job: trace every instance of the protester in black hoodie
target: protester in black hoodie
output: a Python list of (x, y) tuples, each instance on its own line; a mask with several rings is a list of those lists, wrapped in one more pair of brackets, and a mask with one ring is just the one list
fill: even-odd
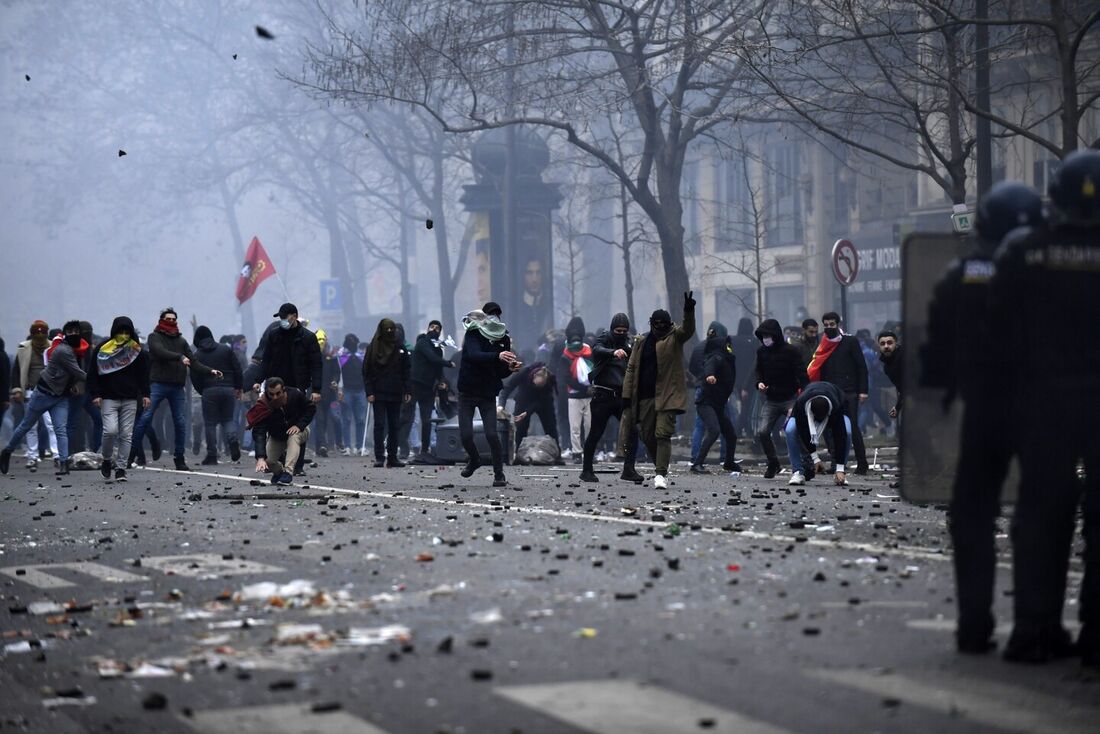
[(5, 347), (4, 341), (0, 337), (0, 422), (2, 422), (4, 415), (10, 405), (9, 397), (10, 391), (11, 363)]
[(720, 434), (725, 438), (727, 449), (724, 468), (729, 472), (736, 468), (734, 453), (736, 449), (737, 433), (725, 410), (728, 401), (736, 386), (736, 372), (731, 339), (725, 333), (716, 333), (707, 338), (704, 349), (702, 375), (702, 381), (696, 403), (697, 411), (703, 422), (705, 431), (697, 454), (692, 459), (691, 474), (708, 474), (705, 464), (709, 450)]
[(557, 380), (544, 363), (536, 361), (505, 381), (503, 390), (500, 395), (500, 400), (503, 405), (514, 393), (515, 398), (514, 417), (516, 428), (515, 441), (517, 449), (530, 430), (533, 416), (538, 416), (543, 432), (558, 443), (559, 439), (556, 422), (555, 409), (555, 401), (558, 390)]
[(758, 344), (753, 335), (752, 320), (743, 316), (739, 321), (736, 335), (731, 338), (732, 351), (737, 369), (737, 378), (734, 386), (733, 397), (738, 409), (735, 427), (741, 435), (751, 432), (751, 422), (756, 392), (753, 383), (755, 372), (755, 362)]
[(201, 464), (206, 465), (217, 465), (218, 427), (221, 426), (229, 448), (231, 460), (238, 461), (241, 455), (236, 418), (236, 405), (242, 394), (243, 376), (238, 357), (228, 345), (216, 342), (209, 327), (202, 325), (196, 329), (194, 337), (197, 358), (204, 364), (221, 373), (220, 377), (196, 373), (192, 374), (192, 385), (201, 396), (202, 409), (205, 433), (206, 455)]
[(825, 472), (825, 466), (817, 452), (823, 440), (829, 443), (833, 466), (834, 480), (837, 485), (846, 485), (845, 466), (851, 441), (852, 428), (850, 419), (844, 412), (844, 395), (834, 384), (823, 382), (811, 382), (802, 392), (792, 408), (792, 412), (785, 429), (789, 456), (793, 473), (788, 485), (802, 485), (816, 474)]
[(401, 468), (405, 464), (398, 459), (399, 430), (402, 403), (411, 400), (410, 368), (409, 353), (399, 340), (396, 323), (387, 318), (380, 320), (374, 336), (364, 356), (364, 383), (368, 401), (374, 408), (374, 437), (375, 467)]
[(419, 461), (431, 461), (430, 452), (432, 428), (432, 413), (438, 389), (443, 380), (443, 369), (448, 366), (453, 367), (454, 363), (444, 357), (443, 348), (440, 342), (442, 338), (442, 322), (433, 319), (428, 325), (428, 330), (417, 337), (411, 360), (411, 378), (413, 398), (418, 409), (421, 425), (421, 447)]
[[(632, 349), (629, 317), (623, 313), (617, 313), (612, 318), (609, 330), (600, 332), (593, 348), (593, 366), (590, 378), (594, 390), (591, 404), (592, 426), (584, 445), (583, 466), (580, 480), (588, 482), (598, 482), (593, 469), (593, 457), (612, 415), (621, 422), (623, 413), (622, 387), (626, 369)], [(644, 479), (635, 469), (635, 455), (637, 443), (636, 423), (631, 422), (627, 429), (629, 433), (626, 442), (625, 459), (621, 479), (640, 483)]]
[[(149, 357), (142, 347), (131, 319), (124, 316), (114, 318), (110, 331), (110, 338), (99, 344), (93, 352), (89, 361), (87, 392), (93, 403), (101, 412), (103, 433), (101, 445), (103, 460), (100, 470), (104, 478), (109, 480), (113, 462), (116, 481), (125, 481), (127, 461), (130, 455), (135, 423), (139, 409), (148, 409), (150, 401)], [(118, 441), (117, 456), (114, 449)]]
[(775, 477), (781, 468), (771, 433), (785, 421), (800, 390), (808, 384), (808, 378), (798, 347), (785, 343), (779, 321), (767, 318), (754, 333), (761, 343), (756, 354), (756, 389), (763, 394), (764, 402), (757, 438), (761, 445), (767, 458), (767, 468), (764, 475), (766, 479)]

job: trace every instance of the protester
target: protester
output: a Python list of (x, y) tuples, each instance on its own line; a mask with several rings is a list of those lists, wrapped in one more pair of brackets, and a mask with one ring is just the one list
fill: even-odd
[(896, 398), (894, 406), (889, 409), (889, 417), (896, 420), (900, 414), (902, 403), (902, 390), (903, 356), (901, 347), (896, 333), (891, 330), (883, 330), (878, 335), (877, 340), (879, 348), (879, 359), (882, 363), (885, 375), (896, 390)]
[(629, 360), (623, 386), (624, 404), (632, 409), (631, 418), (640, 425), (639, 435), (655, 463), (654, 487), (660, 489), (668, 488), (667, 476), (671, 455), (671, 438), (675, 430), (677, 416), (684, 413), (687, 407), (686, 379), (683, 362), (683, 345), (691, 339), (695, 332), (695, 302), (690, 291), (684, 294), (683, 322), (675, 327), (668, 312), (660, 309), (653, 312), (650, 318), (650, 332), (636, 338)]
[(119, 315), (112, 323), (109, 337), (93, 351), (87, 378), (87, 393), (101, 413), (103, 434), (101, 444), (103, 460), (100, 469), (104, 479), (110, 479), (113, 465), (115, 481), (125, 481), (127, 463), (131, 452), (134, 429), (139, 409), (144, 410), (150, 407), (150, 360), (137, 336), (137, 332), (131, 318)]
[(706, 428), (698, 453), (692, 457), (691, 474), (710, 474), (705, 467), (707, 456), (711, 447), (720, 434), (726, 438), (727, 452), (724, 468), (728, 471), (736, 471), (735, 454), (737, 432), (726, 411), (726, 406), (737, 384), (735, 361), (732, 342), (724, 325), (714, 321), (709, 330), (705, 344), (702, 373), (702, 382), (695, 406)]
[[(776, 476), (781, 468), (772, 434), (778, 425), (784, 425), (800, 390), (808, 384), (808, 377), (798, 348), (783, 341), (779, 321), (767, 318), (755, 332), (762, 345), (757, 349), (756, 364), (756, 387), (763, 395), (764, 401), (757, 438), (763, 448), (767, 461), (764, 477), (770, 479)], [(793, 472), (799, 467), (792, 467)]]
[(844, 413), (845, 396), (836, 385), (825, 382), (811, 382), (801, 393), (795, 402), (785, 428), (789, 458), (793, 473), (788, 485), (800, 486), (817, 474), (825, 474), (825, 466), (819, 454), (819, 448), (827, 430), (831, 447), (832, 466), (830, 472), (834, 474), (834, 482), (838, 485), (846, 485), (846, 462), (851, 440), (852, 429), (850, 417)]
[(545, 434), (558, 443), (559, 439), (556, 422), (555, 409), (555, 401), (557, 393), (557, 380), (543, 362), (536, 362), (519, 371), (506, 380), (500, 398), (502, 405), (514, 394), (516, 399), (513, 414), (515, 425), (515, 442), (517, 449), (528, 434), (532, 424), (532, 418), (537, 416)]
[(151, 404), (136, 421), (132, 452), (140, 447), (147, 427), (161, 402), (167, 400), (171, 412), (174, 429), (174, 462), (176, 470), (191, 471), (184, 458), (185, 451), (187, 423), (185, 386), (189, 369), (200, 374), (222, 379), (223, 373), (207, 366), (194, 357), (190, 346), (180, 333), (178, 326), (178, 316), (173, 308), (165, 308), (160, 314), (158, 323), (147, 340), (150, 357)]
[[(701, 400), (705, 376), (706, 353), (707, 339), (720, 333), (724, 337), (728, 335), (728, 331), (724, 325), (717, 321), (712, 321), (708, 327), (705, 338), (694, 347), (688, 362), (688, 372), (693, 381), (695, 404)], [(691, 458), (699, 455), (706, 432), (706, 424), (702, 415), (697, 410), (691, 440)], [(721, 458), (724, 462), (730, 449), (730, 444), (725, 433), (720, 432), (721, 448)], [(737, 419), (732, 403), (728, 400), (723, 408), (726, 418), (732, 423)], [(734, 355), (734, 364), (736, 369), (736, 356)], [(735, 442), (733, 448), (734, 452), (736, 448)]]
[[(70, 454), (86, 450), (99, 452), (101, 447), (102, 420), (100, 410), (92, 403), (92, 399), (85, 391), (70, 396), (70, 404), (68, 420), (68, 430)], [(79, 356), (81, 368), (87, 373), (91, 370), (91, 360), (97, 340), (94, 334), (94, 328), (89, 321), (80, 321), (81, 338), (89, 347)]]
[(329, 457), (330, 437), (334, 438), (337, 446), (343, 444), (343, 434), (339, 412), (338, 393), (341, 374), (338, 358), (328, 339), (327, 333), (322, 329), (317, 329), (316, 336), (322, 359), (322, 389), (316, 417), (316, 426), (312, 432), (315, 452), (319, 457)]
[(810, 382), (825, 381), (836, 385), (844, 395), (843, 409), (851, 423), (851, 431), (857, 462), (855, 474), (864, 476), (869, 470), (863, 438), (859, 425), (859, 406), (869, 395), (868, 375), (866, 363), (858, 339), (842, 332), (839, 315), (835, 312), (829, 312), (823, 315), (824, 338), (820, 342), (807, 369)]
[[(759, 344), (755, 337), (752, 322), (748, 317), (741, 317), (739, 321), (736, 335), (730, 339), (737, 375), (732, 394), (733, 402), (737, 407), (736, 411), (735, 426), (738, 435), (749, 435), (753, 430), (752, 419), (756, 393), (754, 382), (756, 354)], [(735, 451), (735, 443), (728, 443), (728, 451)], [(731, 455), (726, 461), (733, 460)]]
[(433, 460), (430, 453), (432, 430), (432, 414), (438, 390), (441, 384), (446, 384), (443, 376), (445, 367), (454, 365), (453, 361), (445, 359), (441, 341), (443, 328), (442, 323), (437, 320), (431, 320), (426, 331), (418, 336), (411, 358), (411, 379), (413, 399), (419, 412), (421, 448), (418, 461), (429, 462)]
[(511, 350), (511, 341), (502, 318), (502, 308), (494, 302), (487, 302), (482, 309), (470, 312), (462, 319), (465, 330), (458, 383), (460, 439), (468, 456), (468, 463), (461, 472), (462, 477), (470, 478), (481, 465), (480, 454), (474, 441), (473, 418), (475, 410), (479, 413), (494, 470), (493, 487), (506, 486), (507, 482), (503, 470), (503, 450), (497, 430), (496, 400), (503, 386), (502, 378), (523, 368), (522, 363)]
[(63, 327), (61, 337), (42, 353), (45, 365), (39, 374), (22, 420), (15, 429), (7, 445), (0, 453), (0, 473), (7, 474), (13, 450), (29, 431), (33, 429), (42, 415), (48, 412), (52, 416), (58, 444), (59, 474), (69, 474), (69, 465), (67, 422), (70, 396), (74, 387), (86, 381), (86, 373), (81, 369), (77, 351), (89, 348), (80, 335), (80, 325), (78, 321), (69, 321)]
[(211, 330), (206, 326), (199, 326), (195, 332), (194, 341), (197, 357), (205, 365), (220, 373), (220, 377), (194, 372), (192, 376), (192, 384), (201, 396), (201, 410), (203, 418), (206, 448), (206, 454), (201, 463), (205, 465), (216, 465), (218, 461), (218, 427), (221, 427), (228, 447), (231, 461), (239, 461), (241, 453), (235, 418), (236, 407), (243, 390), (243, 376), (239, 360), (228, 345), (215, 342)]
[[(10, 398), (14, 406), (13, 419), (16, 426), (23, 419), (40, 376), (45, 367), (45, 351), (50, 346), (49, 327), (45, 321), (37, 320), (31, 324), (28, 339), (20, 343), (17, 348), (11, 374)], [(57, 438), (48, 412), (41, 419), (37, 429), (27, 433), (27, 468), (34, 468), (49, 448), (57, 454)], [(40, 442), (47, 444), (40, 449)]]
[[(633, 348), (629, 337), (630, 321), (625, 313), (616, 313), (611, 320), (610, 329), (600, 333), (593, 348), (593, 367), (591, 378), (594, 390), (591, 406), (592, 416), (592, 426), (584, 447), (582, 472), (579, 479), (586, 482), (599, 482), (592, 466), (596, 449), (610, 419), (615, 416), (623, 430), (624, 401), (622, 393), (626, 369)], [(636, 424), (631, 420), (625, 428), (624, 462), (621, 479), (638, 483), (644, 480), (635, 467), (635, 458), (638, 438)]]
[(366, 345), (360, 343), (359, 339), (353, 332), (344, 336), (343, 347), (337, 352), (344, 405), (344, 431), (346, 444), (344, 455), (360, 455), (364, 446), (367, 409), (367, 404), (363, 374), (363, 357)]
[(804, 370), (809, 366), (820, 342), (819, 329), (819, 325), (817, 321), (811, 318), (806, 318), (801, 325), (801, 333), (798, 339), (792, 343), (799, 351)]
[(585, 331), (583, 320), (579, 317), (573, 317), (566, 328), (566, 344), (562, 353), (567, 377), (565, 383), (568, 407), (570, 434), (570, 446), (574, 463), (578, 464), (582, 462), (583, 450), (586, 433), (591, 431), (591, 392), (592, 348), (584, 341)]
[(248, 412), (247, 425), (252, 430), (257, 460), (256, 471), (260, 473), (271, 471), (272, 475), (271, 484), (284, 486), (292, 484), (293, 478), (288, 470), (294, 467), (300, 453), (308, 443), (309, 427), (316, 413), (316, 404), (299, 389), (286, 386), (281, 378), (271, 377), (266, 379), (262, 396)]
[(0, 424), (2, 424), (5, 414), (10, 406), (11, 377), (12, 367), (9, 356), (6, 351), (4, 340), (0, 337)]
[(374, 467), (400, 468), (406, 465), (398, 459), (399, 430), (402, 403), (411, 400), (410, 363), (408, 352), (399, 340), (396, 325), (391, 319), (384, 318), (379, 323), (364, 358), (363, 377), (368, 402), (372, 405), (374, 413)]

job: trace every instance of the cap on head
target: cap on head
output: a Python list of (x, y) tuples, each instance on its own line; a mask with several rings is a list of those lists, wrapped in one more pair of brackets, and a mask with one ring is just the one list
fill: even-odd
[(283, 319), (291, 315), (298, 316), (298, 308), (292, 303), (287, 302), (281, 305), (278, 310), (272, 317)]
[(1100, 223), (1100, 151), (1090, 150), (1076, 151), (1066, 156), (1050, 184), (1049, 195), (1056, 209), (1069, 220), (1082, 223)]
[(485, 303), (481, 310), (488, 316), (495, 316), (500, 317), (502, 314), (502, 308), (495, 302), (490, 301), (490, 302)]
[(1041, 197), (1034, 188), (1018, 182), (999, 182), (981, 200), (978, 205), (975, 218), (975, 230), (983, 243), (994, 248), (999, 245), (1007, 234), (1018, 227), (1027, 226), (1041, 226), (1045, 221)]

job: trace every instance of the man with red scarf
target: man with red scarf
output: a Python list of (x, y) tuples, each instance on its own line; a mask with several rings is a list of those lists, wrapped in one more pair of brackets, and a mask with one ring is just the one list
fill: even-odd
[(566, 328), (566, 344), (562, 354), (567, 370), (566, 387), (572, 456), (575, 464), (581, 464), (586, 434), (591, 431), (592, 419), (591, 407), (592, 387), (590, 377), (593, 364), (593, 353), (591, 347), (584, 341), (585, 329), (583, 320), (579, 317), (573, 317)]
[(150, 371), (150, 406), (140, 415), (134, 432), (132, 454), (141, 446), (146, 429), (160, 403), (168, 399), (174, 426), (174, 462), (176, 470), (191, 471), (184, 458), (187, 425), (185, 385), (189, 367), (201, 374), (221, 378), (222, 372), (210, 368), (195, 360), (190, 346), (180, 333), (178, 325), (178, 316), (172, 307), (161, 311), (157, 325), (147, 340), (151, 364)]
[(865, 445), (858, 421), (859, 406), (869, 395), (867, 366), (859, 343), (855, 337), (844, 334), (840, 327), (840, 316), (835, 312), (828, 312), (821, 317), (824, 334), (807, 369), (809, 382), (823, 381), (831, 383), (840, 389), (844, 396), (844, 412), (850, 420), (853, 445), (857, 460), (856, 475), (864, 475), (868, 473)]

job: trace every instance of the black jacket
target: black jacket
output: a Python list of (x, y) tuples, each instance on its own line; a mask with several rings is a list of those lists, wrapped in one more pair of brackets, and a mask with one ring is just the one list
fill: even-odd
[(737, 335), (731, 338), (731, 344), (738, 371), (739, 378), (735, 382), (735, 389), (739, 391), (751, 391), (756, 388), (752, 381), (755, 375), (755, 361), (759, 342), (754, 338), (751, 319), (741, 317), (739, 321)]
[(884, 371), (887, 377), (896, 389), (898, 397), (898, 404), (900, 407), (902, 391), (903, 359), (902, 345), (898, 345), (892, 355), (888, 360), (884, 354), (880, 353), (879, 358), (883, 365)]
[(374, 396), (376, 400), (387, 401), (402, 401), (404, 396), (412, 393), (410, 378), (410, 359), (408, 351), (398, 344), (394, 347), (395, 351), (387, 364), (382, 366), (369, 362), (364, 362), (363, 377), (367, 397)]
[(482, 398), (496, 398), (503, 386), (503, 379), (512, 373), (510, 368), (498, 358), (503, 351), (510, 351), (511, 341), (508, 334), (496, 342), (491, 342), (477, 330), (467, 331), (463, 342), (462, 357), (459, 371), (458, 390), (460, 397)]
[(363, 378), (363, 362), (358, 353), (354, 353), (349, 355), (340, 369), (341, 375), (341, 383), (345, 392), (359, 391), (361, 392), (365, 390), (365, 384)]
[(867, 365), (859, 341), (854, 336), (844, 335), (838, 345), (825, 362), (820, 373), (821, 381), (832, 383), (846, 393), (853, 394), (868, 394), (868, 378)]
[[(557, 379), (542, 362), (536, 362), (526, 367), (506, 380), (500, 397), (501, 401), (505, 401), (514, 395), (516, 406), (516, 413), (524, 412), (524, 408), (539, 404), (543, 401), (548, 401), (552, 404), (557, 394)], [(532, 383), (532, 378), (537, 371), (543, 369), (548, 369), (548, 378), (546, 383), (542, 388), (538, 388)]]
[(443, 357), (443, 348), (435, 346), (432, 338), (428, 333), (418, 335), (411, 360), (411, 381), (422, 389), (431, 389), (442, 380), (444, 367), (450, 362)]
[[(811, 437), (807, 405), (813, 398), (824, 396), (832, 405), (825, 430), (831, 432), (833, 446), (845, 446), (848, 439), (844, 419), (844, 406), (845, 396), (835, 385), (825, 382), (813, 382), (806, 387), (796, 401), (791, 412), (795, 420), (796, 432), (803, 452), (808, 454), (817, 450), (817, 446)], [(802, 467), (794, 467), (793, 471), (799, 471)], [(834, 458), (833, 471), (837, 469)]]
[(321, 393), (323, 385), (323, 372), (321, 351), (314, 332), (301, 325), (291, 329), (282, 329), (274, 322), (265, 332), (253, 357), (254, 362), (258, 362), (258, 376), (249, 380), (254, 383), (273, 376), (281, 377), (287, 386), (296, 387), (304, 391)]
[(808, 384), (808, 376), (798, 347), (785, 343), (779, 321), (767, 318), (755, 332), (758, 338), (770, 337), (775, 341), (769, 348), (762, 345), (756, 351), (756, 381), (767, 386), (765, 393), (767, 399), (774, 402), (783, 402), (795, 398), (799, 391)]
[[(632, 348), (632, 339), (627, 335), (620, 340), (612, 331), (601, 331), (598, 335), (592, 348), (593, 354), (593, 368), (589, 379), (593, 385), (610, 389), (617, 393), (621, 393), (626, 368)], [(614, 357), (614, 352), (620, 349), (624, 350), (628, 356), (624, 359), (618, 359)]]
[(194, 345), (196, 357), (206, 366), (224, 373), (220, 379), (197, 371), (192, 374), (192, 384), (197, 392), (202, 393), (206, 388), (217, 387), (226, 387), (238, 390), (243, 388), (243, 376), (237, 356), (229, 346), (215, 341), (208, 329), (204, 331), (204, 327), (200, 327), (196, 332)]
[[(735, 359), (729, 337), (715, 336), (707, 339), (704, 345), (703, 364), (698, 402), (704, 404), (720, 408), (726, 404), (736, 385), (736, 376)], [(712, 385), (707, 382), (707, 377), (716, 377), (716, 382)]]
[(87, 394), (93, 399), (132, 400), (150, 396), (150, 360), (147, 352), (144, 348), (135, 361), (127, 367), (112, 373), (104, 375), (99, 374), (97, 357), (100, 350), (105, 342), (101, 342), (94, 350), (86, 384)]
[(10, 399), (11, 379), (11, 373), (12, 367), (10, 359), (6, 351), (4, 341), (0, 337), (0, 404), (4, 404), (8, 403)]
[(323, 384), (322, 395), (322, 403), (329, 404), (337, 400), (338, 394), (336, 388), (332, 387), (333, 383), (339, 384), (342, 376), (342, 371), (338, 359), (335, 355), (322, 356), (322, 380)]
[[(283, 407), (272, 411), (266, 418), (254, 424), (250, 423), (255, 444), (256, 458), (267, 458), (266, 449), (267, 439), (269, 435), (279, 440), (286, 440), (289, 427), (296, 426), (302, 430), (306, 429), (315, 417), (316, 407), (306, 393), (293, 387), (285, 387), (287, 400)], [(255, 411), (259, 401), (249, 412)]]

